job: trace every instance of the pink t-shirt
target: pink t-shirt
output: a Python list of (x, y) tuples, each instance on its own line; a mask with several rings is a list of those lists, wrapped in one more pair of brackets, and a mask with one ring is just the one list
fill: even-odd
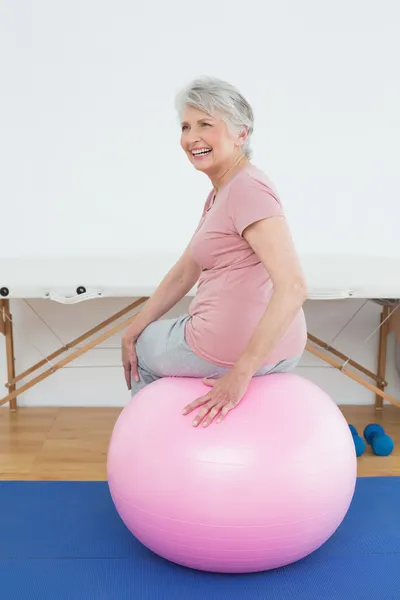
[[(210, 362), (222, 366), (232, 366), (244, 351), (267, 306), (273, 291), (272, 281), (262, 262), (242, 235), (245, 228), (256, 221), (278, 215), (284, 215), (282, 205), (266, 175), (252, 164), (239, 171), (225, 186), (219, 190), (216, 200), (212, 205), (212, 192), (208, 196), (200, 222), (191, 243), (191, 253), (202, 269), (195, 296), (189, 306), (190, 318), (186, 325), (186, 340), (193, 352)], [(263, 364), (267, 365), (300, 355), (304, 350), (307, 339), (307, 332), (304, 314), (302, 308)]]

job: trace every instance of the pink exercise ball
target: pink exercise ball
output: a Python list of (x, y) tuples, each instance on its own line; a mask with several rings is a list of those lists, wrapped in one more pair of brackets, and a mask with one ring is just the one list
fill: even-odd
[(318, 549), (338, 528), (348, 511), (355, 489), (357, 466), (354, 444), (350, 430), (340, 410), (328, 395), (312, 382), (292, 373), (254, 377), (241, 403), (219, 424), (213, 423), (207, 428), (191, 426), (196, 412), (182, 417), (181, 408), (211, 390), (198, 379), (182, 378), (163, 378), (143, 388), (121, 412), (111, 436), (107, 462), (108, 481), (111, 495), (117, 511), (126, 526), (141, 543), (156, 554), (178, 564), (204, 571), (239, 573), (263, 571), (293, 563)]

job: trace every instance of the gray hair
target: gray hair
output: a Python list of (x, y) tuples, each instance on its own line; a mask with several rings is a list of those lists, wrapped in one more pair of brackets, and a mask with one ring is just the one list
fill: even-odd
[(177, 94), (175, 104), (177, 111), (181, 119), (185, 106), (189, 105), (211, 115), (216, 111), (219, 112), (229, 128), (237, 133), (242, 132), (245, 127), (249, 133), (242, 147), (244, 153), (247, 158), (251, 158), (250, 139), (254, 129), (254, 116), (253, 111), (250, 105), (239, 91), (229, 83), (217, 78), (203, 76), (192, 81), (182, 90)]

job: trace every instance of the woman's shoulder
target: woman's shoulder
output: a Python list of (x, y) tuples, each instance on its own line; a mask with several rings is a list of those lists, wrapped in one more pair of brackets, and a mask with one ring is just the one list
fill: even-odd
[(238, 192), (239, 194), (246, 193), (250, 193), (251, 190), (271, 195), (280, 203), (279, 193), (274, 183), (265, 171), (264, 171), (252, 163), (249, 163), (232, 182), (232, 185), (230, 191), (232, 193)]
[(244, 229), (249, 225), (257, 221), (277, 216), (284, 216), (284, 211), (281, 202), (277, 194), (274, 190), (274, 186), (271, 180), (263, 171), (252, 165), (250, 165), (234, 180), (227, 199), (227, 211), (236, 231), (242, 236)]

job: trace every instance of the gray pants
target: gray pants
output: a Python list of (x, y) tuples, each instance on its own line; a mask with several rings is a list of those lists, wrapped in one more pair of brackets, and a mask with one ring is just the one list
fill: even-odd
[[(196, 355), (190, 348), (185, 339), (185, 325), (190, 316), (184, 315), (177, 318), (154, 321), (141, 333), (136, 343), (136, 350), (138, 361), (138, 374), (141, 381), (137, 382), (131, 377), (131, 392), (132, 396), (145, 386), (160, 378), (173, 376), (182, 377), (205, 378), (216, 378), (220, 377), (229, 371), (231, 367), (222, 367), (209, 362)], [(292, 370), (298, 362), (301, 357), (294, 357), (263, 367), (254, 375), (257, 376)]]

